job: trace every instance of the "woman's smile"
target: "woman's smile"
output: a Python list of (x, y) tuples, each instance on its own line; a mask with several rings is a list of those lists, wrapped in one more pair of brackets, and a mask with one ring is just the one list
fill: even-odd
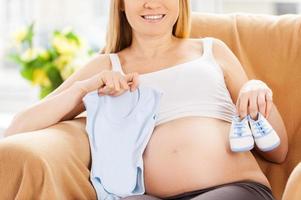
[(166, 14), (149, 14), (147, 15), (141, 15), (141, 19), (142, 18), (144, 22), (151, 23), (157, 23), (163, 21), (164, 17), (165, 19)]

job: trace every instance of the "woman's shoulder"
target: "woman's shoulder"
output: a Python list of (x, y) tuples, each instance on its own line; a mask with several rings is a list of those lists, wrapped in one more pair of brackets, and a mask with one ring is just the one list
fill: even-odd
[(110, 54), (104, 53), (98, 53), (96, 54), (90, 58), (89, 63), (93, 65), (96, 64), (99, 66), (101, 65), (105, 66), (109, 66), (111, 62), (110, 61)]
[(240, 63), (234, 52), (232, 50), (224, 41), (218, 38), (212, 38), (212, 53), (215, 60), (220, 66), (223, 70), (226, 75), (232, 73), (226, 73), (233, 70), (234, 66), (240, 65)]
[(218, 38), (210, 37), (210, 38), (212, 41), (212, 48), (213, 54), (219, 57), (224, 58), (228, 57), (229, 55), (233, 54), (233, 53), (229, 46), (222, 40)]
[(192, 38), (188, 38), (189, 41), (190, 39), (190, 41), (195, 43), (196, 44), (202, 44), (205, 40), (210, 41), (211, 41), (213, 45), (223, 47), (221, 48), (226, 48), (224, 47), (228, 48), (228, 47), (224, 41), (223, 40), (216, 37), (206, 36), (207, 37)]
[(205, 36), (207, 37), (191, 38), (184, 39), (188, 42), (195, 46), (204, 46), (204, 42), (211, 43), (212, 47), (213, 54), (217, 53), (222, 55), (229, 54), (229, 53), (231, 50), (226, 43), (222, 40), (218, 38), (209, 36)]
[(191, 38), (187, 38), (182, 40), (187, 43), (186, 48), (187, 50), (188, 48), (190, 53), (193, 50), (200, 51), (201, 48), (204, 52), (204, 48), (206, 48), (210, 47), (210, 51), (213, 59), (219, 64), (224, 72), (225, 72), (225, 68), (223, 64), (228, 62), (229, 59), (233, 59), (234, 55), (231, 50), (227, 45), (225, 42), (218, 38), (214, 37), (206, 36), (207, 37)]
[(89, 58), (89, 59), (86, 63), (77, 70), (79, 73), (86, 74), (94, 74), (99, 72), (103, 70), (110, 70), (111, 68), (111, 63), (110, 59), (109, 54), (104, 54), (98, 53)]

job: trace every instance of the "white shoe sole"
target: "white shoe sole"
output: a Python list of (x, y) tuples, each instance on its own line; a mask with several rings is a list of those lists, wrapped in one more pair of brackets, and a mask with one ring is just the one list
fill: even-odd
[(272, 132), (266, 135), (260, 137), (254, 138), (255, 140), (256, 146), (262, 151), (267, 152), (265, 151), (270, 151), (276, 148), (280, 145), (280, 139), (276, 132), (274, 131), (272, 131)]
[(242, 152), (249, 151), (254, 148), (254, 140), (252, 136), (243, 136), (245, 137), (231, 138), (230, 139), (230, 147), (233, 152)]

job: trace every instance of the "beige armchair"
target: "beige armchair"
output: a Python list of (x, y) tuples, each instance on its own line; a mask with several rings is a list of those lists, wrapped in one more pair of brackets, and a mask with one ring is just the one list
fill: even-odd
[[(272, 89), (274, 93), (274, 101), (284, 120), (289, 136), (289, 152), (286, 161), (281, 165), (267, 162), (256, 155), (258, 162), (271, 183), (274, 195), (279, 199), (283, 196), (285, 200), (301, 200), (301, 164), (297, 165), (301, 159), (301, 108), (300, 104), (301, 98), (301, 16), (292, 15), (277, 17), (262, 15), (249, 15), (245, 14), (225, 15), (193, 14), (192, 37), (200, 37), (209, 36), (221, 39), (232, 49), (243, 65), (249, 77), (264, 80)], [(91, 165), (88, 140), (85, 128), (85, 112), (75, 119), (58, 123), (48, 128), (27, 133), (14, 135), (3, 139), (0, 143), (0, 163), (6, 163), (6, 165), (0, 165), (0, 195), (1, 199), (96, 199), (95, 191), (89, 181), (89, 169)]]
[[(289, 141), (289, 152), (286, 161), (280, 165), (267, 162), (256, 155), (259, 164), (271, 183), (274, 195), (280, 199), (286, 186), (286, 189), (282, 199), (289, 200), (301, 199), (301, 164), (296, 167), (301, 160), (301, 108), (300, 104), (301, 100), (301, 15), (284, 15), (279, 17), (266, 15), (242, 14), (203, 14), (195, 13), (193, 17), (192, 32), (191, 37), (202, 37), (209, 36), (218, 38), (224, 41), (232, 50), (242, 64), (247, 74), (250, 79), (260, 79), (266, 82), (272, 89), (274, 93), (274, 102), (282, 116), (287, 129)], [(291, 173), (290, 180), (287, 179)], [(293, 168), (294, 172), (291, 175)]]

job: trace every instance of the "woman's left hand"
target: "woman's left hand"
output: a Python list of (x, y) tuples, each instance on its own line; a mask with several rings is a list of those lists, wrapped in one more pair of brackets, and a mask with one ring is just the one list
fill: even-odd
[(273, 102), (272, 98), (273, 94), (271, 89), (263, 82), (259, 80), (250, 80), (243, 85), (239, 93), (239, 94), (236, 105), (237, 113), (240, 117), (242, 119), (247, 115), (249, 114), (252, 118), (252, 119), (256, 120), (258, 112), (260, 112), (266, 119), (269, 115), (272, 107)]

